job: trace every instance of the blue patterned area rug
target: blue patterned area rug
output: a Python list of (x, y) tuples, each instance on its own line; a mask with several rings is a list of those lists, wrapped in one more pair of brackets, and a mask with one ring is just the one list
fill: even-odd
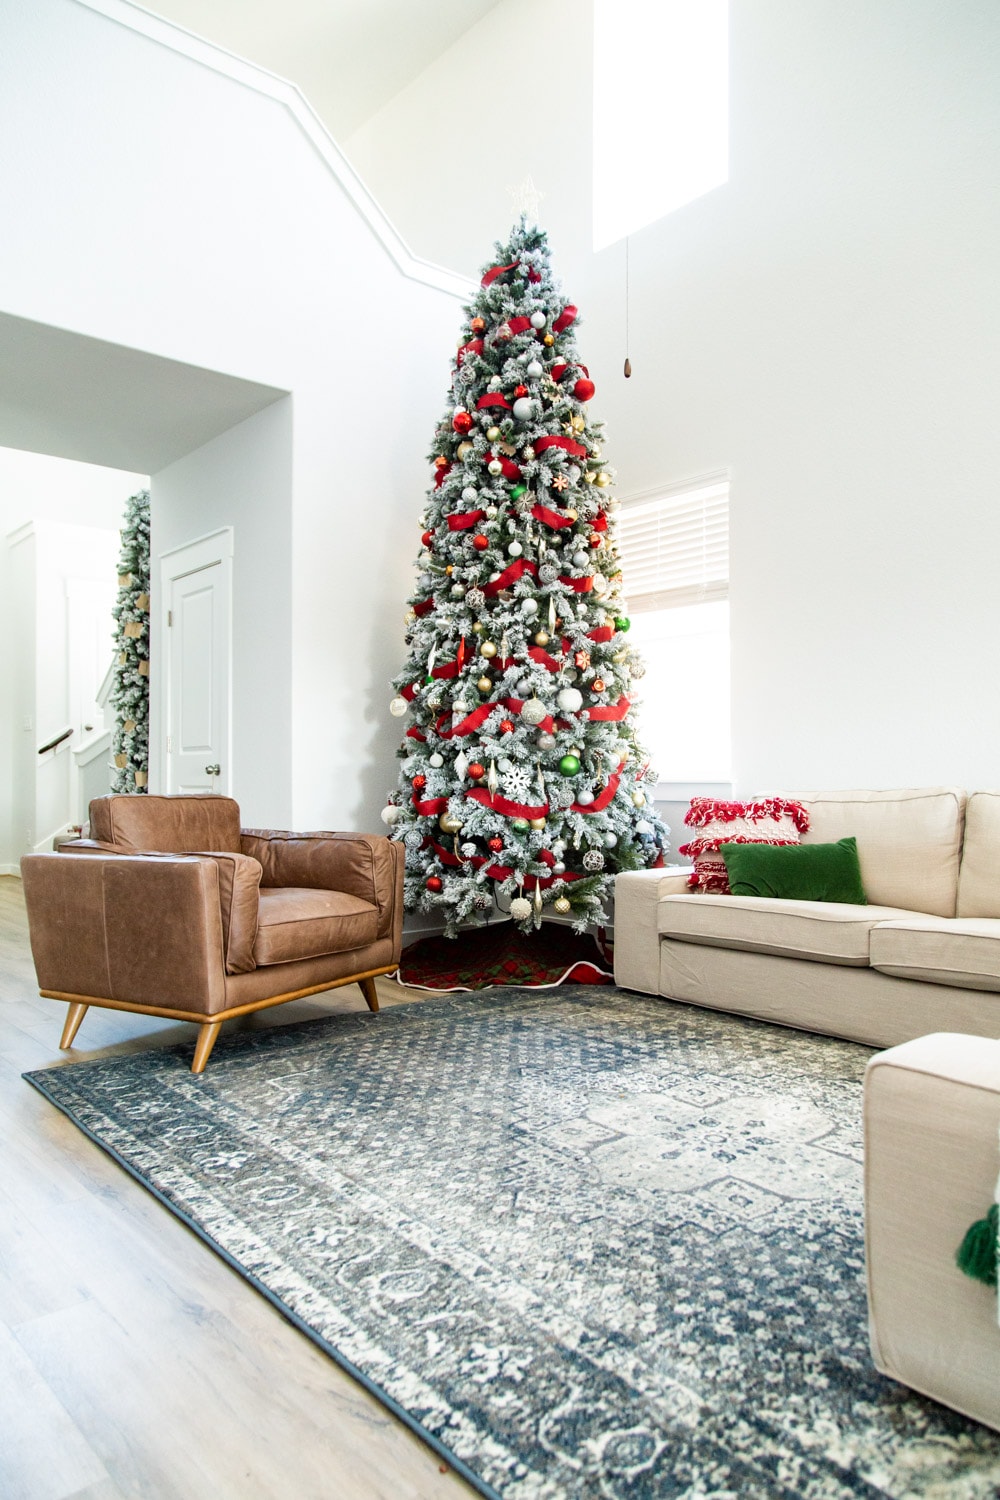
[(885, 1496), (963, 1500), (1000, 1494), (1000, 1438), (876, 1375), (868, 1356), (863, 1275), (861, 1081), (869, 1049), (602, 987), (485, 992), (222, 1037), (201, 1080), (191, 1075), (189, 1047), (63, 1066), (25, 1076), (485, 1493), (511, 1500), (659, 1500), (813, 1500)]

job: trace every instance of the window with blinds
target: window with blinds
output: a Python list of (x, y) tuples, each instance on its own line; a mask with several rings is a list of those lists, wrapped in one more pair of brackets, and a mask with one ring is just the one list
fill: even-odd
[(723, 477), (682, 489), (623, 500), (618, 517), (617, 534), (623, 572), (624, 593), (631, 614), (727, 600), (729, 572), (729, 484)]

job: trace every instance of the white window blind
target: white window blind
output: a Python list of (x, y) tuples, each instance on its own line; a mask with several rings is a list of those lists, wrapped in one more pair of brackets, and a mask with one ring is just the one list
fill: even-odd
[(718, 480), (682, 490), (621, 502), (617, 530), (623, 574), (623, 591), (632, 614), (728, 599), (729, 567), (728, 480)]

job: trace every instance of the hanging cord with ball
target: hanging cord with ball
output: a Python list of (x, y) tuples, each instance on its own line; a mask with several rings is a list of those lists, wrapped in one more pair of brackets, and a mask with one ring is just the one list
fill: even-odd
[(630, 378), (632, 373), (631, 363), (628, 354), (630, 340), (629, 329), (629, 237), (626, 235), (625, 244), (625, 332), (626, 354), (623, 373), (625, 378)]

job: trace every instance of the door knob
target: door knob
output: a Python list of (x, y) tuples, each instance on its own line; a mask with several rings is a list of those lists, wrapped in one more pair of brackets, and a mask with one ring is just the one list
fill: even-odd
[(219, 763), (205, 765), (205, 774), (213, 776), (217, 776), (221, 774), (221, 767)]

